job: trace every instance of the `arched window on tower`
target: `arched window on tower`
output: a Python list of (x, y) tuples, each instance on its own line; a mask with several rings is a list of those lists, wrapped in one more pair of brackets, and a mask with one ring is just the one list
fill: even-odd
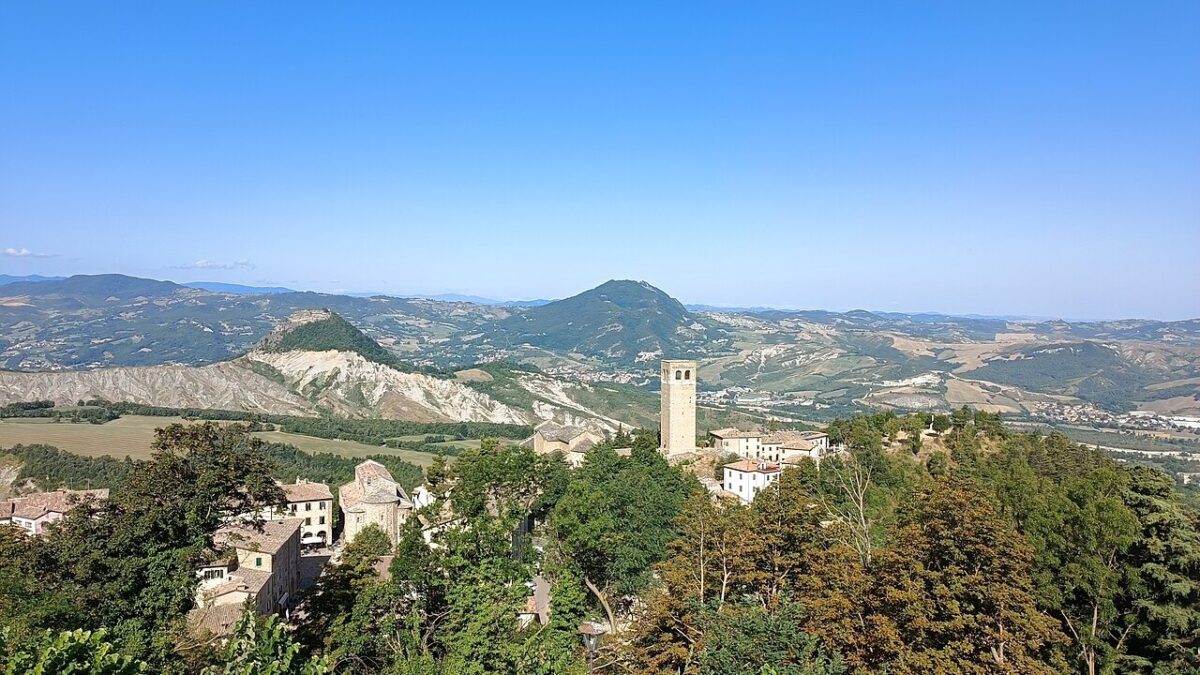
[(681, 380), (682, 378), (682, 371), (677, 370), (676, 372), (675, 370), (675, 379), (677, 380)]
[(684, 373), (684, 380), (690, 380), (690, 370), (685, 370)]

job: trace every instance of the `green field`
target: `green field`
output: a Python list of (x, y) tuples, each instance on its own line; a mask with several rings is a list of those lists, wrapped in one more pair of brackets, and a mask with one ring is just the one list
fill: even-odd
[[(134, 459), (147, 459), (150, 455), (155, 429), (174, 423), (183, 422), (183, 418), (128, 415), (102, 425), (82, 423), (57, 423), (44, 419), (0, 419), (0, 447), (9, 447), (19, 444), (42, 444), (51, 445), (72, 453), (88, 456), (110, 455), (119, 459), (128, 456)], [(282, 432), (262, 432), (255, 435), (269, 442), (289, 444), (307, 452), (327, 452), (349, 457), (359, 457), (375, 454), (395, 456), (422, 466), (428, 466), (432, 461), (432, 454), (365, 444), (350, 441), (326, 439)], [(452, 444), (472, 443), (465, 441)]]
[(260, 432), (253, 434), (267, 442), (292, 445), (303, 451), (311, 453), (325, 452), (348, 457), (361, 457), (371, 455), (383, 455), (394, 456), (426, 468), (432, 463), (433, 455), (426, 453), (375, 445), (370, 445), (352, 441), (320, 438), (284, 432), (274, 432)]

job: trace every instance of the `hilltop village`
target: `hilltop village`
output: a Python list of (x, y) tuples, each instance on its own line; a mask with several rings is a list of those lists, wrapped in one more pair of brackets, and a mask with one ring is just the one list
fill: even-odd
[[(214, 535), (213, 544), (195, 570), (198, 586), (189, 622), (198, 633), (228, 636), (235, 628), (245, 607), (251, 607), (259, 614), (289, 616), (302, 592), (317, 582), (324, 564), (336, 558), (344, 547), (369, 528), (383, 533), (393, 548), (400, 543), (406, 523), (436, 501), (426, 484), (408, 493), (381, 463), (369, 459), (355, 466), (353, 481), (334, 487), (298, 476), (293, 483), (279, 483), (284, 501), (230, 516)], [(715, 499), (732, 499), (746, 505), (779, 478), (785, 468), (809, 461), (817, 464), (831, 452), (828, 435), (822, 432), (720, 428), (698, 438), (696, 422), (698, 363), (693, 360), (664, 360), (661, 365), (660, 454), (673, 464), (707, 466), (715, 462), (720, 466), (720, 480), (705, 472), (696, 476)], [(75, 506), (107, 500), (109, 490), (63, 490), (22, 494), (0, 502), (0, 523), (17, 527), (31, 536), (53, 536), (52, 524), (61, 521)], [(575, 469), (584, 464), (590, 451), (605, 441), (605, 437), (593, 429), (548, 421), (537, 426), (532, 436), (520, 444), (540, 456), (556, 456)], [(521, 612), (520, 622), (545, 621), (551, 597), (537, 579), (531, 582), (530, 607), (540, 607), (535, 611)], [(427, 541), (432, 541), (432, 529), (449, 527), (449, 523), (425, 516), (422, 525)], [(632, 447), (615, 448), (617, 457), (630, 457)], [(340, 532), (334, 532), (334, 509), (340, 510)]]
[[(658, 429), (611, 430), (550, 421), (531, 428), (487, 427), (510, 436), (482, 438), (452, 457), (438, 456), (424, 469), (383, 454), (352, 460), (271, 446), (252, 436), (253, 421), (171, 423), (156, 431), (155, 453), (144, 461), (66, 459), (51, 447), (36, 451), (70, 465), (77, 481), (107, 481), (104, 488), (31, 491), (22, 486), (0, 509), (0, 571), (13, 601), (0, 604), (6, 634), (39, 652), (11, 658), (46, 660), (61, 647), (113, 655), (139, 672), (216, 674), (213, 664), (237, 664), (241, 673), (408, 673), (765, 672), (798, 663), (817, 675), (924, 672), (902, 664), (932, 664), (935, 672), (1061, 673), (1126, 654), (1179, 666), (1167, 673), (1188, 673), (1200, 623), (1200, 520), (1170, 476), (1049, 434), (1013, 432), (993, 413), (963, 408), (941, 415), (879, 413), (834, 421), (820, 430), (767, 421), (766, 428), (698, 425), (699, 360), (673, 359), (660, 362)], [(1153, 600), (1181, 618), (1126, 639), (1132, 608)], [(1044, 600), (1073, 587), (1082, 569), (1097, 570), (1092, 591), (1052, 607)], [(1154, 579), (1166, 574), (1177, 585), (1166, 595), (1148, 584), (1110, 585), (1105, 579)], [(1095, 615), (1096, 641), (1072, 638), (1069, 627)], [(870, 607), (879, 632), (854, 625), (856, 607)], [(991, 607), (1011, 607), (1001, 633)], [(964, 647), (950, 650), (921, 625)], [(100, 466), (124, 476), (104, 480)], [(1101, 615), (1097, 601), (1118, 609)], [(1035, 514), (1017, 522), (1009, 512)]]

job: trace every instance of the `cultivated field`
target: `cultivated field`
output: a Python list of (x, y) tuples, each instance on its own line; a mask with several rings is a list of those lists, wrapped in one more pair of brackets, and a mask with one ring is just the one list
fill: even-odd
[(259, 432), (254, 435), (268, 442), (292, 445), (303, 451), (313, 453), (326, 452), (349, 457), (360, 457), (377, 454), (394, 456), (424, 467), (432, 463), (433, 455), (409, 450), (388, 448), (383, 446), (365, 444), (353, 441), (320, 438), (284, 432)]
[[(100, 425), (81, 423), (55, 423), (37, 419), (0, 419), (0, 447), (9, 447), (19, 444), (48, 444), (72, 453), (89, 456), (110, 455), (117, 458), (147, 459), (150, 455), (155, 429), (184, 420), (177, 417), (136, 416), (131, 415)], [(422, 466), (428, 466), (432, 461), (432, 454), (375, 446), (349, 441), (324, 439), (282, 432), (263, 432), (254, 434), (270, 442), (291, 444), (306, 452), (327, 452), (350, 457), (358, 457), (374, 454), (392, 455)]]
[(19, 444), (48, 444), (76, 454), (90, 456), (109, 455), (119, 459), (128, 456), (134, 459), (145, 459), (149, 457), (155, 429), (174, 423), (183, 422), (181, 417), (126, 416), (101, 425), (83, 423), (54, 423), (36, 419), (0, 419), (0, 447), (9, 447)]

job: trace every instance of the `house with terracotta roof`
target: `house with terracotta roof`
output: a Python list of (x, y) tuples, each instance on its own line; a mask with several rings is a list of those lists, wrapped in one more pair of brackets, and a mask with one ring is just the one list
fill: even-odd
[(565, 460), (573, 466), (581, 464), (588, 451), (604, 439), (599, 434), (583, 427), (572, 425), (562, 425), (548, 420), (537, 426), (531, 440), (534, 451), (538, 454), (562, 453)]
[(780, 465), (773, 463), (748, 459), (744, 459), (724, 465), (723, 470), (724, 477), (723, 486), (725, 491), (738, 497), (743, 503), (750, 504), (758, 493), (776, 481), (782, 473)]
[(253, 521), (239, 521), (225, 525), (214, 534), (214, 546), (196, 572), (199, 581), (194, 609), (189, 614), (189, 623), (195, 630), (226, 636), (236, 623), (247, 601), (261, 615), (284, 614), (294, 599), (299, 586), (301, 518), (286, 518), (281, 520)]
[(725, 428), (714, 430), (709, 432), (711, 446), (722, 453), (728, 454), (732, 453), (747, 458), (756, 459), (760, 458), (762, 441), (764, 434), (758, 431), (744, 431), (734, 428)]
[(333, 511), (333, 495), (328, 485), (298, 478), (294, 484), (280, 484), (286, 498), (286, 504), (283, 508), (269, 507), (262, 510), (261, 517), (270, 520), (281, 520), (287, 518), (298, 518), (302, 520), (301, 541), (302, 546), (326, 546), (332, 543)]
[(829, 451), (829, 438), (827, 434), (819, 431), (779, 431), (766, 435), (762, 441), (760, 458), (768, 461), (794, 464), (804, 459), (809, 459), (818, 463)]
[(46, 534), (47, 526), (63, 518), (75, 505), (87, 500), (106, 500), (109, 495), (109, 489), (79, 490), (62, 490), (31, 493), (0, 501), (0, 523), (22, 528), (27, 534), (39, 536)]
[(404, 488), (395, 481), (385, 466), (373, 460), (366, 460), (355, 467), (355, 476), (353, 481), (339, 487), (339, 498), (344, 524), (343, 539), (347, 542), (351, 541), (368, 525), (375, 524), (385, 532), (394, 545), (398, 541), (400, 527), (412, 514), (414, 506)]

